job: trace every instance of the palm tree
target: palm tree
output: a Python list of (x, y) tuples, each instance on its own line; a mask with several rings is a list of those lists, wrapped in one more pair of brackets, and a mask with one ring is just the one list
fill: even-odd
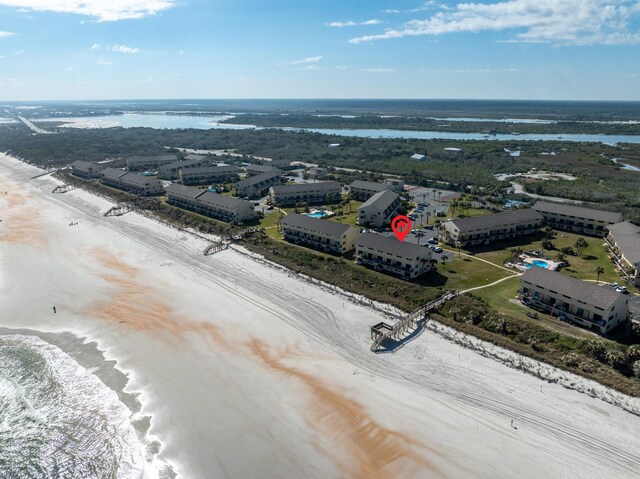
[(427, 218), (427, 224), (428, 226), (429, 222), (431, 214), (430, 212), (426, 212), (425, 214)]
[(417, 240), (417, 245), (420, 245), (420, 239), (425, 236), (426, 233), (424, 231), (420, 230), (419, 230), (415, 232), (415, 236), (417, 237), (418, 241)]
[(447, 263), (448, 259), (448, 257), (447, 256), (443, 254), (441, 257), (440, 261), (443, 266)]
[(575, 243), (574, 246), (579, 255), (581, 256), (584, 249), (588, 247), (589, 243), (585, 240), (585, 238), (581, 236), (577, 238)]
[(603, 267), (601, 266), (597, 266), (599, 267), (596, 267), (594, 272), (595, 272), (597, 276), (597, 280), (596, 284), (600, 283), (599, 282), (599, 279), (600, 275), (604, 273), (605, 271)]
[(523, 249), (520, 247), (515, 247), (510, 249), (511, 255), (511, 261), (518, 260), (520, 255), (523, 253)]
[(547, 226), (545, 226), (542, 230), (547, 240), (548, 239), (552, 239), (553, 237), (555, 232), (554, 231), (551, 227)]

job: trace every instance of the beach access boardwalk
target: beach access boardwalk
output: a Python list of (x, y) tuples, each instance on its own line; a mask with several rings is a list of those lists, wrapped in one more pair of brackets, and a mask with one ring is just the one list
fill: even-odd
[(385, 322), (381, 322), (371, 327), (371, 339), (374, 341), (370, 349), (375, 353), (386, 339), (400, 340), (409, 330), (417, 327), (419, 323), (427, 319), (430, 312), (442, 306), (445, 302), (462, 294), (461, 292), (453, 291), (449, 291), (432, 301), (418, 308), (392, 326)]

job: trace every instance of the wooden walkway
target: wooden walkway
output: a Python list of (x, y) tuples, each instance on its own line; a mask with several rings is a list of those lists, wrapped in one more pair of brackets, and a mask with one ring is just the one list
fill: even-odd
[(76, 189), (76, 186), (69, 184), (62, 184), (64, 185), (59, 185), (55, 187), (52, 191), (52, 193), (65, 193), (74, 189)]
[(418, 308), (392, 326), (383, 322), (377, 324), (371, 327), (371, 339), (374, 341), (370, 349), (373, 352), (377, 351), (385, 339), (390, 338), (396, 340), (401, 340), (404, 335), (411, 329), (415, 329), (419, 323), (423, 321), (428, 317), (430, 312), (438, 308), (447, 301), (460, 295), (461, 292), (449, 291), (436, 299)]
[(120, 216), (133, 210), (134, 209), (132, 205), (125, 203), (120, 203), (112, 207), (103, 214), (104, 217), (115, 216)]

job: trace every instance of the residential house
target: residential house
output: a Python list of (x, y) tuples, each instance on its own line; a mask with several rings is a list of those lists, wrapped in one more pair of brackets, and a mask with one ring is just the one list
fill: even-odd
[(600, 333), (607, 333), (630, 318), (628, 311), (628, 296), (617, 292), (607, 284), (599, 285), (574, 278), (561, 273), (534, 266), (522, 275), (520, 279), (521, 284), (520, 297), (523, 303), (543, 312), (562, 318)]
[(546, 223), (553, 228), (567, 231), (579, 234), (598, 236), (602, 237), (607, 235), (609, 225), (615, 224), (623, 221), (623, 216), (619, 213), (575, 206), (564, 203), (553, 203), (542, 201), (538, 201), (534, 204), (533, 208), (542, 214)]
[(271, 166), (255, 164), (250, 164), (245, 167), (245, 170), (248, 176), (251, 176), (263, 173), (270, 172), (276, 172), (281, 173), (281, 170), (278, 169)]
[(328, 170), (327, 168), (319, 167), (312, 167), (307, 170), (306, 174), (307, 174), (309, 178), (314, 179), (322, 179), (326, 178), (328, 174)]
[(130, 171), (134, 171), (155, 169), (160, 166), (173, 163), (177, 161), (177, 156), (174, 154), (167, 154), (169, 155), (149, 156), (131, 156), (126, 159), (127, 169)]
[(220, 183), (225, 183), (235, 181), (238, 179), (238, 169), (236, 166), (228, 165), (212, 165), (214, 166), (194, 167), (179, 170), (178, 175), (178, 181), (183, 184), (188, 185)]
[(379, 271), (384, 271), (399, 276), (404, 279), (414, 279), (432, 270), (435, 263), (432, 250), (426, 247), (401, 241), (392, 236), (387, 237), (372, 233), (366, 233), (360, 235), (356, 241), (356, 263), (363, 265)]
[(265, 196), (269, 191), (269, 187), (280, 184), (281, 176), (281, 172), (275, 168), (273, 171), (266, 172), (251, 176), (235, 184), (236, 196), (252, 198), (259, 198)]
[(106, 166), (97, 163), (80, 160), (76, 160), (71, 164), (72, 170), (72, 175), (87, 179), (98, 178), (100, 177), (100, 173)]
[(280, 220), (280, 227), (285, 239), (297, 244), (302, 244), (321, 251), (342, 254), (353, 249), (358, 234), (357, 229), (351, 226), (327, 220), (314, 218), (301, 214), (288, 214)]
[(257, 217), (254, 206), (251, 202), (237, 198), (222, 195), (203, 189), (176, 184), (171, 184), (166, 189), (166, 195), (169, 204), (186, 209), (227, 222), (236, 223), (240, 223), (252, 220)]
[(377, 193), (372, 196), (358, 208), (358, 214), (357, 223), (362, 226), (367, 226), (380, 228), (391, 223), (393, 218), (402, 204), (400, 197), (395, 193), (389, 190), (384, 190)]
[(178, 174), (181, 169), (183, 170), (189, 168), (198, 168), (208, 166), (215, 165), (214, 158), (200, 155), (192, 155), (197, 157), (182, 161), (175, 162), (158, 167), (157, 171), (160, 178), (167, 180), (174, 180), (178, 178)]
[(374, 195), (382, 191), (394, 189), (391, 185), (387, 184), (356, 180), (349, 185), (349, 193), (351, 198), (358, 201), (366, 201)]
[(146, 196), (161, 194), (165, 191), (160, 180), (154, 177), (145, 176), (134, 173), (112, 168), (107, 168), (101, 171), (101, 178), (102, 182), (109, 186), (133, 193)]
[(292, 206), (299, 203), (316, 204), (325, 204), (338, 203), (341, 199), (342, 186), (339, 183), (330, 181), (331, 182), (305, 183), (297, 183), (293, 184), (272, 186), (269, 191), (271, 203), (278, 206)]
[(494, 214), (477, 216), (450, 220), (442, 223), (438, 231), (438, 238), (445, 243), (458, 247), (466, 247), (478, 245), (487, 245), (495, 241), (511, 239), (536, 233), (542, 225), (543, 219), (542, 215), (536, 210), (530, 208), (513, 210)]

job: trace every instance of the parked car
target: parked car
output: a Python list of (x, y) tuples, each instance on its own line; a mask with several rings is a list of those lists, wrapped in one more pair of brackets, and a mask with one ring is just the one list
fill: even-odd
[(267, 209), (268, 210), (273, 210), (274, 208), (274, 206), (273, 205), (269, 205)]
[(434, 226), (432, 225), (426, 224), (428, 225), (423, 225), (424, 230), (425, 229), (432, 230), (434, 229)]
[(612, 282), (608, 284), (610, 285), (608, 286), (611, 286), (613, 288), (618, 288), (618, 286), (619, 286), (617, 282)]
[(443, 251), (443, 249), (442, 248), (438, 246), (434, 246), (433, 251), (436, 253), (442, 253)]
[(623, 286), (619, 286), (614, 290), (619, 293), (628, 294), (629, 292), (627, 288)]
[(427, 240), (427, 243), (434, 245), (438, 245), (438, 241), (434, 238), (429, 238), (431, 239)]
[(423, 246), (425, 246), (430, 249), (433, 249), (434, 247), (434, 245), (432, 244), (427, 243)]

